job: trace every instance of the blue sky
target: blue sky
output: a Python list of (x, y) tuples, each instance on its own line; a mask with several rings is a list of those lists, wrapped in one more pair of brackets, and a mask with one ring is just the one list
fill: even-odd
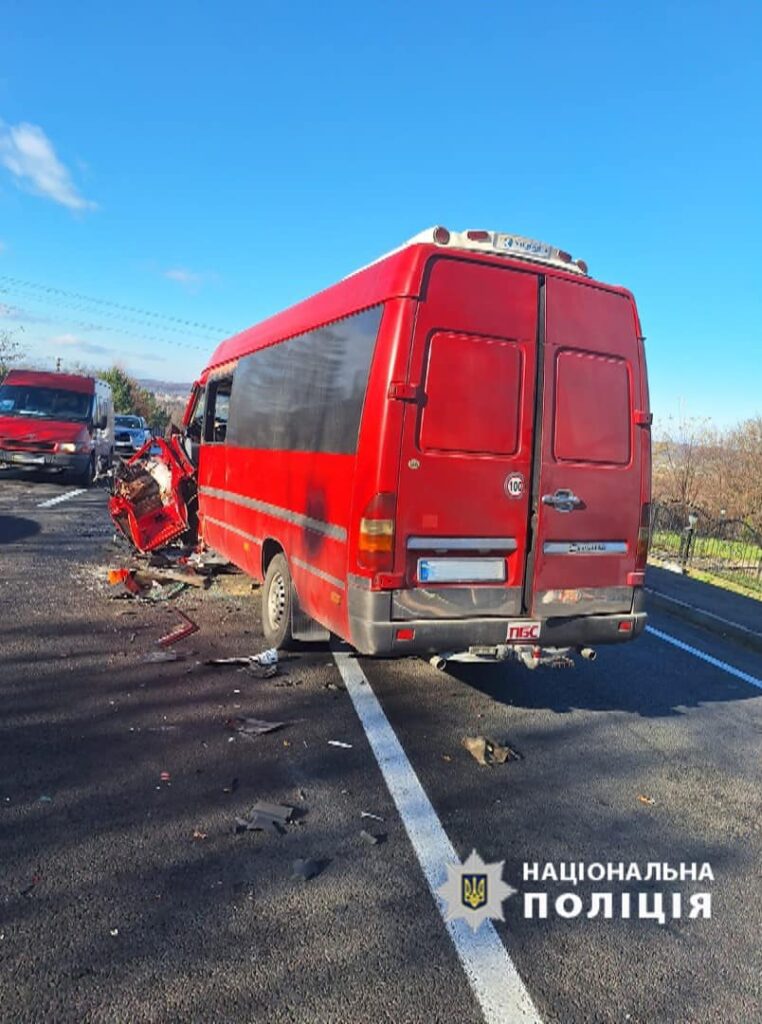
[(126, 5), (5, 1), (0, 42), (0, 326), (24, 325), (23, 340), (33, 357), (106, 365), (116, 360), (138, 375), (190, 381), (220, 336), (251, 324), (343, 276), (431, 224), (509, 230), (546, 240), (586, 259), (595, 276), (633, 289), (647, 336), (652, 404), (659, 419), (680, 411), (726, 423), (762, 412), (762, 293), (758, 254), (762, 246), (761, 65), (762, 4), (749, 3), (396, 3), (133, 3)]

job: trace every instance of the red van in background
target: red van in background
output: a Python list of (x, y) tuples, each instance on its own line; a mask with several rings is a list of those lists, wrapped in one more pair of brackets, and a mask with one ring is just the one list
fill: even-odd
[[(649, 407), (643, 338), (632, 294), (590, 279), (585, 263), (547, 244), (491, 231), (450, 232), (441, 227), (424, 232), (394, 252), (325, 291), (220, 344), (195, 386), (185, 416), (185, 456), (179, 452), (178, 479), (195, 468), (200, 539), (262, 582), (264, 635), (276, 646), (333, 632), (364, 654), (458, 656), (518, 658), (530, 667), (546, 661), (566, 662), (570, 649), (593, 657), (593, 645), (631, 641), (645, 626), (643, 587), (648, 541), (651, 460)], [(159, 511), (155, 529), (166, 529)]]
[(98, 470), (112, 465), (114, 448), (114, 413), (111, 389), (105, 382), (87, 376), (26, 370), (11, 370), (0, 385), (0, 463), (18, 468), (68, 473), (80, 483), (89, 486)]

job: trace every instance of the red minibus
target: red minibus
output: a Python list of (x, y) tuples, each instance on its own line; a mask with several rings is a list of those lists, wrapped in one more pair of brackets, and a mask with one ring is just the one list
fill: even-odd
[(114, 445), (114, 412), (111, 388), (107, 383), (85, 375), (29, 370), (11, 370), (0, 384), (0, 464), (19, 469), (68, 474), (79, 483), (90, 486), (98, 470), (107, 468), (113, 463)]
[(632, 294), (589, 278), (585, 263), (545, 243), (492, 231), (451, 232), (441, 227), (423, 232), (399, 249), (326, 290), (220, 344), (193, 389), (185, 417), (185, 445), (197, 473), (199, 530), (202, 541), (262, 583), (262, 614), (265, 637), (276, 647), (331, 631), (367, 655), (431, 654), (436, 656), (517, 657), (530, 667), (546, 661), (567, 661), (571, 649), (592, 658), (595, 645), (628, 641), (642, 632), (646, 621), (643, 585), (648, 542), (651, 423), (642, 332)]

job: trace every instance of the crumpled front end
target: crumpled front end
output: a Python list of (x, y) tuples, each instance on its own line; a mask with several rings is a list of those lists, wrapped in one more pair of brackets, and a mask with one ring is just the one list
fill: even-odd
[(117, 528), (141, 553), (155, 551), (187, 533), (189, 542), (195, 541), (197, 500), (195, 471), (176, 436), (167, 441), (159, 438), (150, 440), (131, 458), (114, 469), (113, 495), (109, 500), (109, 511)]

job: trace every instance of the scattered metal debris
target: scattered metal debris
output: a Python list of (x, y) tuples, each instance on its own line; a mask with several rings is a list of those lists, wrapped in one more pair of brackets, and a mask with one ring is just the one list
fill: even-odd
[(258, 654), (245, 656), (238, 656), (206, 659), (203, 664), (215, 667), (240, 666), (256, 674), (262, 678), (271, 678), (279, 672), (278, 657), (277, 649), (268, 649)]
[(38, 875), (33, 875), (29, 884), (20, 891), (19, 895), (23, 897), (28, 897), (42, 880), (42, 876)]
[(169, 633), (163, 636), (158, 640), (158, 644), (164, 647), (171, 645), (195, 633), (199, 630), (198, 624), (191, 619), (186, 613), (179, 609), (174, 609), (183, 621), (183, 624), (177, 627)]
[(293, 877), (302, 879), (306, 881), (320, 874), (325, 866), (324, 862), (309, 858), (304, 859), (300, 858), (293, 861)]
[(335, 740), (329, 740), (328, 743), (329, 745), (343, 749), (352, 749), (352, 744), (341, 741)]
[(380, 822), (384, 822), (385, 820), (382, 816), (375, 814), (371, 812), (361, 811), (361, 818), (366, 819), (371, 819)]
[(231, 730), (251, 737), (275, 731), (284, 727), (288, 723), (282, 722), (274, 722), (245, 717), (231, 717), (226, 722), (226, 726)]
[(268, 831), (279, 835), (283, 833), (285, 825), (291, 821), (294, 808), (287, 806), (260, 801), (253, 806), (247, 817), (236, 817), (234, 832), (239, 833), (246, 831)]
[(479, 764), (487, 766), (504, 763), (510, 760), (521, 760), (521, 755), (508, 746), (503, 746), (483, 736), (471, 737), (467, 736), (462, 739), (462, 745), (474, 758)]
[(173, 651), (162, 650), (160, 651), (153, 651), (146, 654), (142, 660), (145, 662), (153, 663), (172, 662), (184, 660), (185, 656)]
[(386, 838), (386, 833), (373, 833), (363, 829), (360, 833), (361, 838), (370, 845), (378, 845), (384, 842)]
[[(178, 435), (167, 441), (161, 438), (152, 439), (129, 460), (115, 467), (113, 481), (113, 494), (109, 501), (109, 511), (117, 528), (139, 551), (146, 552), (161, 548), (185, 534), (195, 534), (195, 507), (197, 499), (194, 467), (185, 454)], [(158, 449), (158, 455), (150, 454)]]

